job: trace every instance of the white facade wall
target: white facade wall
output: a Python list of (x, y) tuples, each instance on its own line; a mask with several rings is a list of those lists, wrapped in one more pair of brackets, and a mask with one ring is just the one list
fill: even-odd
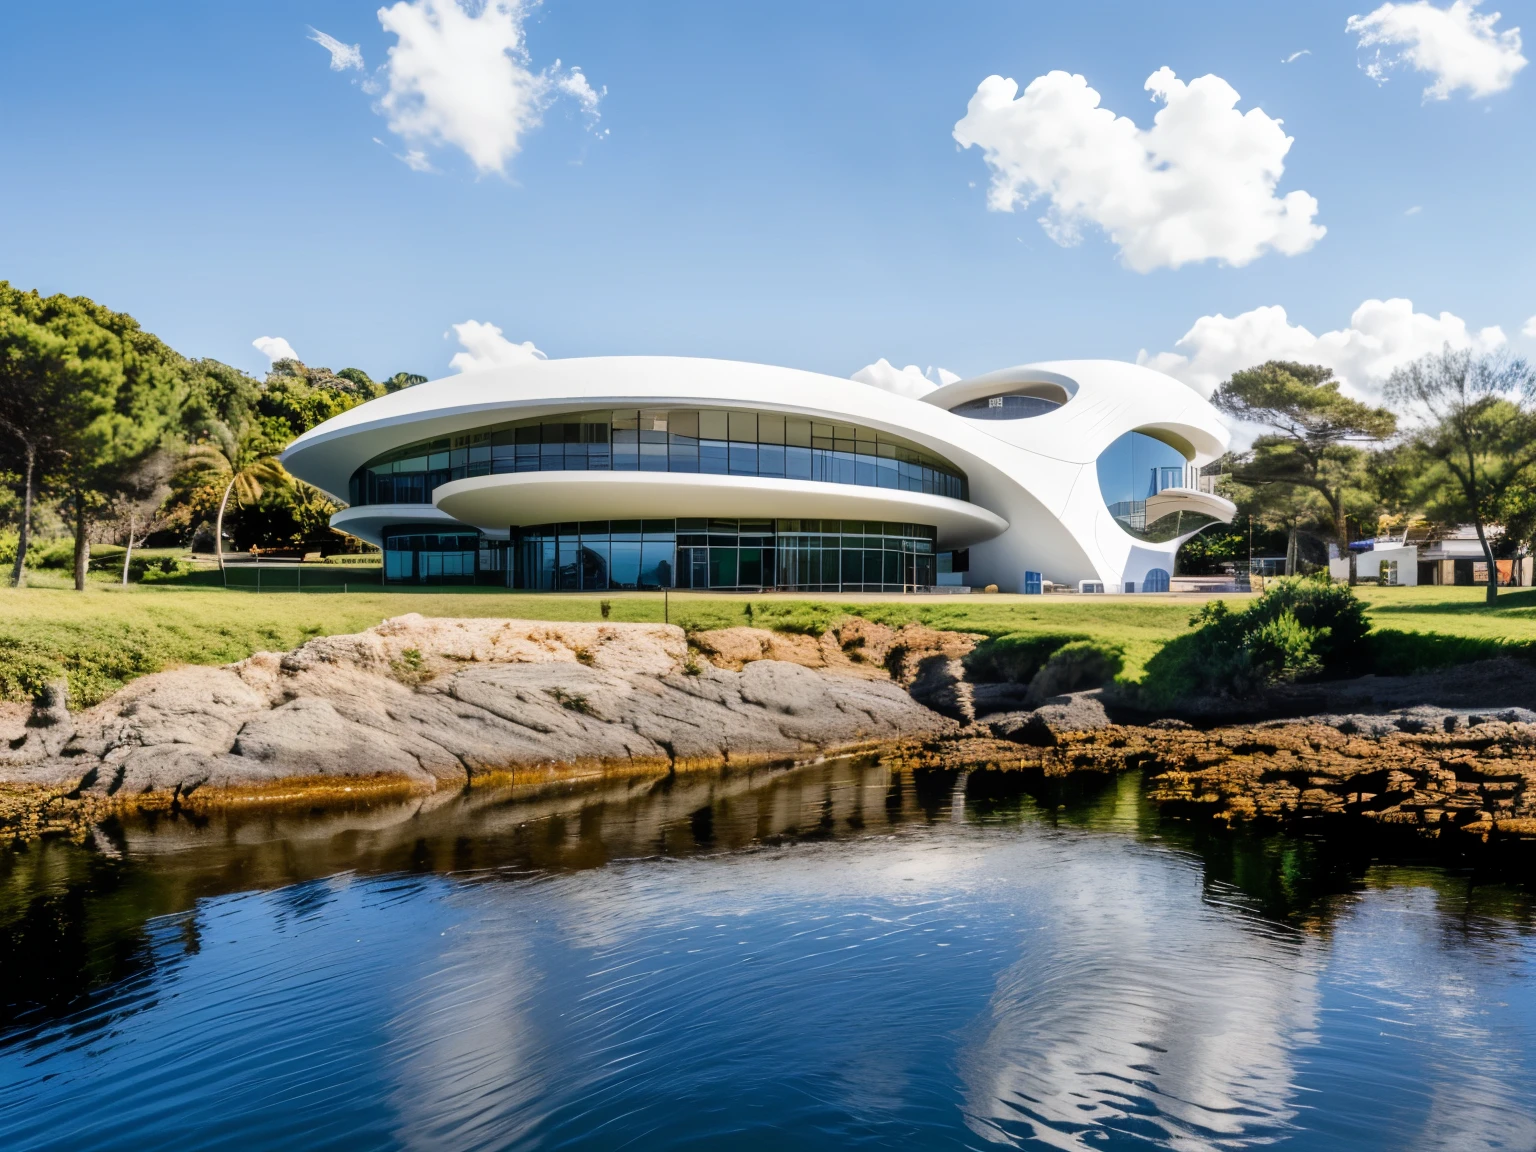
[(1418, 582), (1418, 568), (1419, 550), (1417, 546), (1410, 545), (1374, 549), (1361, 555), (1357, 562), (1357, 576), (1377, 577), (1382, 563), (1397, 563), (1396, 586), (1416, 586)]

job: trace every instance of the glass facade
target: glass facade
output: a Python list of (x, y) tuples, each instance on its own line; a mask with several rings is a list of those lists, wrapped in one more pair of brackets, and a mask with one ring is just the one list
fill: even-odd
[(957, 467), (903, 439), (858, 426), (758, 411), (669, 409), (580, 412), (499, 424), (394, 450), (361, 466), (351, 477), (349, 501), (352, 505), (431, 503), (434, 488), (455, 479), (511, 472), (576, 470), (682, 472), (795, 479), (912, 491), (967, 500), (967, 478)]
[(1130, 432), (1119, 437), (1098, 457), (1097, 470), (1102, 496), (1112, 516), (1133, 536), (1149, 542), (1165, 542), (1215, 523), (1215, 517), (1191, 511), (1174, 512), (1147, 523), (1147, 499), (1169, 488), (1197, 488), (1197, 470), (1177, 448), (1144, 433)]
[(1042, 415), (1061, 407), (1061, 403), (1055, 400), (1033, 395), (1004, 394), (968, 401), (949, 410), (955, 414), (969, 419), (1008, 420), (1027, 418)]
[(446, 527), (439, 525), (406, 525), (387, 528), (383, 535), (384, 579), (388, 582), (446, 584), (502, 583), (504, 579), (505, 544), (484, 539), (475, 529)]
[(603, 521), (541, 525), (513, 530), (508, 579), (513, 588), (549, 591), (597, 591), (646, 588), (749, 589), (779, 588), (812, 591), (896, 591), (935, 584), (935, 528), (917, 524), (857, 521), (683, 518), (674, 520)]

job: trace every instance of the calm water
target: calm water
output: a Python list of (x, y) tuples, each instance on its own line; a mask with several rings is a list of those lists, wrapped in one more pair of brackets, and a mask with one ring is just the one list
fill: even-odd
[(839, 1148), (891, 1147), (1459, 1149), (1536, 1147), (1536, 947), (1530, 893), (1429, 867), (1376, 866), (1301, 840), (1204, 838), (1157, 824), (1131, 776), (1095, 795), (1030, 797), (994, 775), (894, 776), (879, 768), (840, 761), (808, 768), (442, 797), (434, 805), (108, 828), (91, 850), (49, 844), (0, 859), (0, 1149)]

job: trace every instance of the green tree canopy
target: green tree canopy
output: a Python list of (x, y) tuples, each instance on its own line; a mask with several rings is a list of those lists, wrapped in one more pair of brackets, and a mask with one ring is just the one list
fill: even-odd
[[(315, 491), (294, 484), (276, 462), (277, 455), (300, 434), (358, 404), (425, 379), (402, 372), (381, 383), (360, 368), (311, 368), (296, 360), (278, 361), (263, 381), (214, 359), (184, 360), (129, 317), (82, 297), (44, 296), (0, 282), (0, 474), (15, 477), (21, 525), (13, 582), (23, 581), (34, 522), (51, 523), (56, 513), (67, 516), (75, 532), (77, 586), (83, 586), (92, 522), (132, 501), (134, 525), (167, 524), (191, 530), (204, 519), (222, 521), (231, 501), (242, 510), (239, 527), (245, 541), (267, 547), (324, 541), (334, 504)], [(138, 482), (145, 462), (159, 451), (178, 463), (168, 503), (151, 510)], [(38, 500), (44, 500), (48, 519), (37, 521)]]
[(1221, 492), (1242, 508), (1253, 520), (1256, 526), (1284, 533), (1286, 544), (1286, 576), (1298, 575), (1300, 559), (1300, 536), (1305, 535), (1326, 539), (1333, 535), (1334, 527), (1330, 506), (1316, 490), (1307, 486), (1272, 483), (1249, 486), (1229, 476), (1224, 479)]
[(1360, 444), (1382, 441), (1396, 432), (1395, 414), (1343, 395), (1330, 368), (1282, 361), (1272, 361), (1233, 374), (1212, 397), (1213, 404), (1242, 422), (1265, 428), (1248, 453), (1236, 459), (1232, 475), (1237, 482), (1259, 491), (1274, 487), (1311, 490), (1324, 502), (1341, 555), (1348, 555), (1348, 515), (1370, 491), (1367, 454)]
[(1536, 475), (1536, 371), (1524, 361), (1500, 352), (1482, 355), (1446, 347), (1392, 373), (1386, 394), (1410, 416), (1409, 450), (1419, 460), (1410, 485), (1418, 501), (1433, 518), (1473, 523), (1488, 566), (1487, 601), (1497, 600), (1496, 562), (1490, 528), (1530, 519)]
[(386, 392), (393, 392), (427, 382), (427, 377), (417, 374), (405, 372), (398, 372), (383, 382)]
[(31, 500), (38, 484), (51, 480), (65, 491), (74, 513), (76, 587), (83, 589), (88, 556), (88, 527), (93, 510), (120, 479), (160, 443), (176, 414), (183, 396), (182, 359), (125, 313), (117, 313), (85, 298), (20, 291), (0, 281), (0, 416), (9, 454), (20, 464), (26, 490), (15, 581), (23, 579)]

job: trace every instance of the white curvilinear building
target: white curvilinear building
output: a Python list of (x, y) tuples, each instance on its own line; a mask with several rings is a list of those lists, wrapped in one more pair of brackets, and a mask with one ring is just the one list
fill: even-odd
[(496, 583), (529, 590), (597, 590), (662, 587), (866, 592), (996, 584), (1004, 591), (1039, 591), (1043, 581), (1091, 591), (1166, 591), (1178, 546), (1208, 524), (1231, 521), (1234, 505), (1200, 487), (1199, 468), (1225, 451), (1228, 435), (1212, 407), (1183, 384), (1147, 368), (1109, 360), (1030, 364), (944, 385), (916, 399), (850, 380), (759, 364), (672, 357), (603, 357), (540, 361), (473, 372), (411, 387), (356, 407), (300, 436), (282, 456), (290, 472), (349, 504), (331, 519), (334, 527), (383, 546), (386, 581)]

